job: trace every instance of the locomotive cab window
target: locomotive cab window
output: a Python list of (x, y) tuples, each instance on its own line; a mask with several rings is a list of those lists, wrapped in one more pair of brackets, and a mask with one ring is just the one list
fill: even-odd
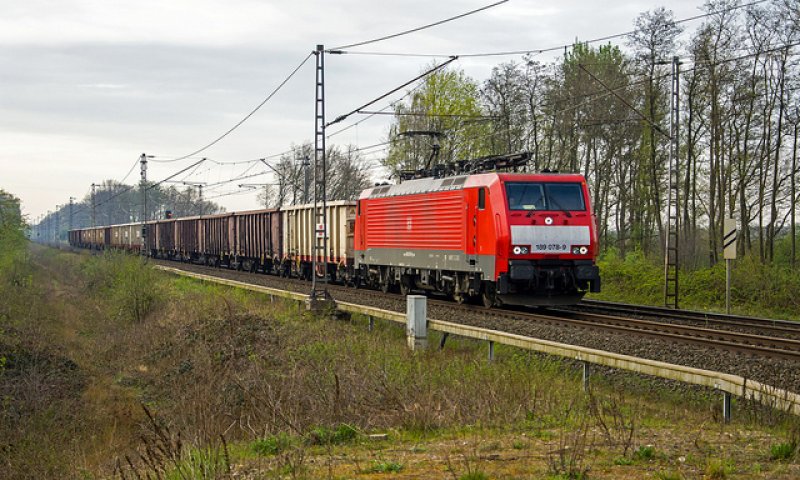
[(522, 182), (506, 184), (506, 193), (509, 210), (535, 210), (558, 211), (585, 211), (585, 204), (581, 184), (561, 182), (556, 183)]

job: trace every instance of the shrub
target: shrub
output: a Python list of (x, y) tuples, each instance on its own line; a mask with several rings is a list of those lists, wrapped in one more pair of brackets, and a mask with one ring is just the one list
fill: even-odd
[(634, 452), (634, 455), (637, 459), (642, 460), (649, 461), (654, 459), (656, 455), (656, 451), (654, 447), (650, 445), (646, 446), (642, 446)]
[(773, 445), (771, 445), (770, 450), (770, 458), (773, 460), (787, 460), (791, 459), (796, 455), (797, 449), (797, 444), (790, 442), (786, 442)]
[(264, 456), (275, 455), (281, 453), (292, 445), (292, 438), (284, 433), (276, 435), (262, 438), (256, 440), (250, 444), (250, 450), (259, 455)]
[(309, 442), (314, 445), (332, 445), (346, 443), (355, 439), (358, 435), (357, 430), (352, 426), (345, 424), (341, 424), (334, 428), (318, 427), (313, 429), (309, 434)]
[(376, 462), (368, 469), (368, 473), (398, 473), (404, 468), (402, 464), (395, 462)]

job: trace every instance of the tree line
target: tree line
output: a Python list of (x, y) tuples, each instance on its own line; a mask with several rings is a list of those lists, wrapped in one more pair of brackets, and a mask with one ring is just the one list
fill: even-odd
[[(797, 51), (800, 38), (800, 1), (778, 0), (739, 8), (739, 1), (712, 0), (702, 7), (709, 14), (693, 32), (686, 32), (670, 10), (660, 8), (640, 14), (624, 45), (607, 44), (596, 46), (578, 42), (560, 58), (546, 64), (532, 55), (495, 66), (487, 79), (480, 83), (453, 69), (434, 73), (394, 106), (395, 117), (388, 133), (390, 148), (383, 164), (395, 172), (421, 168), (431, 162), (432, 149), (438, 150), (434, 163), (526, 150), (533, 156), (527, 169), (583, 173), (590, 182), (602, 244), (623, 254), (635, 250), (661, 256), (664, 243), (670, 137), (671, 60), (679, 56), (678, 153), (681, 262), (690, 267), (715, 264), (720, 258), (723, 218), (731, 216), (741, 225), (740, 253), (751, 253), (766, 261), (775, 260), (777, 239), (787, 235), (790, 247), (785, 255), (792, 264), (796, 260), (797, 162), (797, 135), (800, 111)], [(439, 132), (443, 135), (402, 135), (406, 131)]]

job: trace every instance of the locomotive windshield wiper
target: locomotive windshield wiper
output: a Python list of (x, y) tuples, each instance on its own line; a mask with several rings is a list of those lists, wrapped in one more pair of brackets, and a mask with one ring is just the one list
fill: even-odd
[(572, 216), (571, 212), (563, 207), (557, 200), (548, 196), (548, 200), (553, 204), (569, 218), (573, 217)]

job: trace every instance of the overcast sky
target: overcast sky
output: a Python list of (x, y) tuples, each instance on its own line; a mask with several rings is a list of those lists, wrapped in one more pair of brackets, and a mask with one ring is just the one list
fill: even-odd
[[(80, 199), (89, 192), (91, 183), (111, 179), (122, 180), (142, 152), (166, 159), (188, 154), (218, 137), (262, 101), (319, 42), (329, 48), (378, 37), (436, 21), (489, 4), (491, 0), (411, 0), (403, 1), (357, 0), (310, 1), (208, 0), (29, 0), (16, 2), (5, 0), (0, 8), (0, 187), (21, 198), (24, 211), (32, 220), (73, 196)], [(479, 52), (539, 49), (631, 30), (636, 15), (662, 5), (673, 10), (677, 19), (700, 13), (700, 0), (647, 1), (543, 0), (513, 0), (492, 9), (425, 31), (355, 49), (373, 51), (459, 54)], [(263, 108), (227, 138), (198, 156), (225, 162), (242, 161), (268, 156), (313, 138), (314, 77), (313, 59)], [(330, 54), (326, 56), (327, 114), (329, 121), (417, 75), (432, 59)], [(330, 140), (338, 144), (371, 145), (385, 140), (390, 117), (379, 115)], [(460, 59), (455, 65), (480, 82), (496, 64), (519, 56)], [(200, 167), (189, 180), (212, 183), (236, 176), (250, 166), (239, 165)], [(149, 180), (160, 180), (196, 160), (189, 159), (174, 163), (150, 163)], [(257, 207), (254, 193), (214, 199), (230, 211)], [(236, 190), (237, 182), (205, 192), (207, 198)], [(127, 179), (128, 184), (138, 180), (138, 166)], [(265, 175), (247, 181), (270, 182), (272, 177)], [(697, 27), (695, 22), (685, 25), (689, 31)], [(250, 172), (265, 170), (256, 166)]]

